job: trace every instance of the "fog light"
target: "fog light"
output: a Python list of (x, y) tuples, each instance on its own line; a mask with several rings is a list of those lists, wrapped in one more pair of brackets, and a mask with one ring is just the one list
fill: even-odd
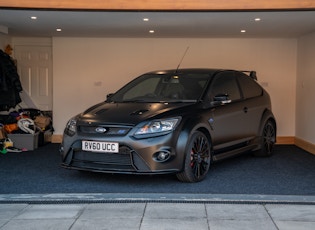
[(170, 157), (171, 155), (169, 151), (165, 150), (161, 151), (160, 151), (154, 154), (154, 160), (158, 162), (163, 162), (167, 161)]

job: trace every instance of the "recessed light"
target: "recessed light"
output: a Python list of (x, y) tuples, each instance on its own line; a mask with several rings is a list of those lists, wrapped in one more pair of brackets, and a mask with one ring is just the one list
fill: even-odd
[(61, 32), (63, 30), (61, 28), (57, 28), (56, 30), (57, 32)]
[(255, 18), (255, 20), (256, 22), (261, 21), (261, 18)]
[(153, 30), (149, 30), (149, 34), (150, 33), (152, 34), (156, 32)]
[(244, 30), (241, 30), (241, 33), (246, 33), (246, 30), (242, 29)]
[(147, 21), (145, 22), (149, 21), (149, 18), (143, 18), (143, 21)]
[(36, 20), (38, 18), (36, 16), (32, 16), (30, 17), (32, 20)]

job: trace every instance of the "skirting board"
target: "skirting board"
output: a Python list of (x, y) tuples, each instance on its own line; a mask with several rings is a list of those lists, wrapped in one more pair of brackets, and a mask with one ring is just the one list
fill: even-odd
[(62, 141), (63, 135), (52, 135), (51, 142), (54, 143), (61, 143)]
[(306, 151), (311, 153), (315, 155), (315, 144), (313, 144), (311, 143), (296, 137), (295, 138), (295, 145), (305, 150)]
[[(281, 145), (288, 144), (293, 144), (313, 154), (315, 154), (315, 144), (310, 143), (299, 138), (291, 136), (280, 136), (278, 137), (277, 138), (277, 143), (275, 143)], [(61, 143), (62, 141), (62, 135), (53, 135), (52, 138), (52, 143)]]

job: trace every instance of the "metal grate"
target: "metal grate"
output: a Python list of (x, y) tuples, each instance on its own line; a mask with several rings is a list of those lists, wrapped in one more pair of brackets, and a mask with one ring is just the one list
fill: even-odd
[(121, 170), (133, 172), (135, 169), (132, 162), (131, 154), (131, 150), (126, 147), (120, 147), (119, 153), (102, 153), (94, 152), (78, 151), (74, 152), (74, 153), (71, 165), (75, 167), (85, 168), (87, 169), (104, 170), (104, 171), (108, 170), (110, 171)]

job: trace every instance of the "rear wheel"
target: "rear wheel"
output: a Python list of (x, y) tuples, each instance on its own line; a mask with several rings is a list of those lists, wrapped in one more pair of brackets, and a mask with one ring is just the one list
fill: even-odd
[(211, 159), (211, 155), (210, 144), (208, 139), (201, 131), (194, 132), (189, 141), (185, 154), (184, 170), (176, 175), (179, 180), (185, 182), (197, 182), (203, 180), (209, 170)]
[(273, 147), (276, 141), (276, 128), (274, 122), (273, 122), (269, 120), (265, 123), (263, 130), (262, 129), (261, 142), (261, 149), (254, 153), (255, 156), (271, 156), (272, 154)]

